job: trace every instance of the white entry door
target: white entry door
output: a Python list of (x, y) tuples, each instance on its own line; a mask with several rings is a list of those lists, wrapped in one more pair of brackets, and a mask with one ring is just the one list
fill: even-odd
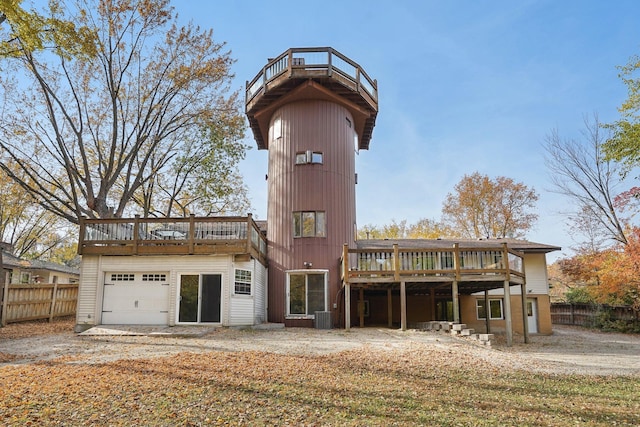
[(527, 309), (528, 331), (530, 333), (538, 333), (538, 326), (537, 305), (537, 301), (534, 299), (527, 299)]
[(130, 273), (119, 273), (111, 272), (105, 274), (102, 317), (101, 324), (126, 324), (149, 325), (167, 325), (169, 320), (169, 285), (167, 273), (144, 273), (140, 272)]

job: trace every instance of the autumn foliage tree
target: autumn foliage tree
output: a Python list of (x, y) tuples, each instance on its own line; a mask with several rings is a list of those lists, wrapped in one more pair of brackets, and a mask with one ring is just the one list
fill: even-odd
[[(124, 214), (165, 215), (194, 213), (221, 210), (231, 205), (202, 200), (202, 194), (221, 199), (242, 193), (244, 187), (235, 167), (244, 154), (245, 146), (239, 143), (244, 131), (239, 93), (230, 91), (232, 59), (224, 44), (214, 42), (211, 30), (202, 30), (192, 25), (179, 26), (168, 0), (131, 1), (125, 0), (80, 0), (64, 9), (55, 2), (48, 13), (83, 28), (94, 49), (93, 54), (76, 57), (60, 47), (58, 40), (45, 38), (45, 51), (31, 49), (31, 43), (18, 31), (8, 42), (13, 54), (4, 59), (0, 83), (4, 93), (0, 126), (0, 167), (34, 197), (47, 210), (74, 223), (82, 216), (93, 218), (119, 217)], [(233, 207), (246, 212), (248, 201), (240, 199)]]
[(422, 218), (415, 223), (410, 223), (406, 220), (399, 221), (392, 219), (390, 223), (381, 225), (375, 225), (369, 224), (362, 227), (358, 230), (358, 239), (429, 239), (457, 237), (455, 232), (441, 222), (426, 218)]
[(532, 228), (537, 219), (537, 215), (533, 212), (538, 196), (534, 189), (506, 177), (499, 177), (492, 179), (488, 176), (476, 172), (470, 175), (465, 175), (455, 187), (453, 192), (448, 194), (442, 208), (443, 221), (462, 237), (469, 238), (522, 238), (528, 230)]

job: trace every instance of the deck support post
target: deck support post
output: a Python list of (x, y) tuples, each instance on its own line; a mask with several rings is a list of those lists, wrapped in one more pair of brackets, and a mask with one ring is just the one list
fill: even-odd
[(388, 326), (390, 328), (392, 328), (393, 324), (393, 316), (392, 295), (392, 289), (388, 287), (387, 292), (387, 306)]
[(521, 287), (521, 295), (522, 313), (523, 325), (524, 341), (527, 345), (530, 341), (529, 339), (528, 320), (527, 301), (527, 297), (526, 284), (522, 282)]
[(452, 295), (453, 315), (454, 319), (453, 319), (455, 323), (461, 323), (460, 313), (459, 306), (459, 297), (458, 282), (459, 281), (455, 280), (452, 283)]
[(507, 346), (511, 347), (513, 343), (513, 328), (511, 304), (510, 287), (510, 282), (506, 280), (504, 282), (504, 314), (505, 320), (506, 340)]
[(345, 291), (344, 295), (345, 301), (345, 330), (349, 331), (351, 327), (351, 288), (349, 283), (345, 283)]
[(489, 295), (487, 290), (485, 290), (484, 293), (485, 314), (486, 331), (487, 335), (491, 333), (490, 324), (490, 310)]
[(402, 332), (407, 330), (407, 326), (406, 303), (406, 285), (405, 281), (401, 281), (400, 284), (400, 291), (401, 313), (401, 328)]
[(436, 307), (435, 292), (435, 288), (431, 286), (430, 293), (431, 317), (430, 321), (435, 321), (436, 319)]
[(359, 291), (358, 307), (359, 321), (359, 327), (362, 328), (364, 327), (364, 310), (365, 306), (364, 301), (364, 288), (360, 288)]

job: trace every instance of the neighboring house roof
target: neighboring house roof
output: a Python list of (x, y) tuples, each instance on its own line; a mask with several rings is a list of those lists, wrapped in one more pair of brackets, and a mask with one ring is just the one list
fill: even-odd
[(46, 270), (79, 275), (80, 269), (56, 263), (39, 260), (28, 260), (19, 258), (7, 252), (3, 251), (2, 253), (3, 259), (3, 265), (6, 269), (7, 266), (17, 268), (35, 270)]
[(465, 247), (493, 247), (500, 248), (505, 242), (509, 248), (526, 253), (546, 253), (561, 250), (561, 247), (515, 239), (506, 238), (502, 239), (402, 239), (366, 239), (356, 241), (357, 249), (387, 249), (392, 248), (394, 244), (398, 244), (399, 247), (404, 249), (411, 248), (427, 248), (440, 249), (444, 247), (452, 246), (456, 243)]

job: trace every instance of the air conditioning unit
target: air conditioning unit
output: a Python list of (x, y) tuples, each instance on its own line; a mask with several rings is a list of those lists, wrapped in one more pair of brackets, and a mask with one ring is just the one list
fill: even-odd
[(329, 311), (315, 311), (315, 329), (332, 329), (332, 325), (331, 312)]

